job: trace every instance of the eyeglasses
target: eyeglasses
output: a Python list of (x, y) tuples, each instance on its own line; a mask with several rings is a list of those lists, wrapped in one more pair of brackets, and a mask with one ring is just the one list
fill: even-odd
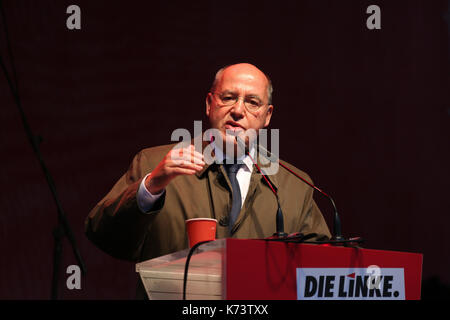
[[(218, 102), (223, 106), (229, 107), (234, 105), (238, 102), (241, 97), (238, 95), (231, 93), (226, 92), (224, 93), (215, 93), (211, 92), (212, 94), (218, 98)], [(255, 112), (265, 105), (257, 96), (253, 96), (252, 95), (244, 97), (243, 96), (243, 100), (244, 104), (248, 111), (253, 112)]]

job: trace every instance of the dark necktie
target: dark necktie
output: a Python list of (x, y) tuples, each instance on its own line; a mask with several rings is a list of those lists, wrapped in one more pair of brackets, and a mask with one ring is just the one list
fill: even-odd
[(233, 227), (236, 220), (240, 212), (242, 204), (241, 195), (239, 184), (236, 175), (239, 169), (243, 165), (239, 164), (232, 164), (230, 165), (226, 165), (224, 166), (230, 180), (232, 189), (232, 207), (229, 216), (229, 226), (230, 232)]

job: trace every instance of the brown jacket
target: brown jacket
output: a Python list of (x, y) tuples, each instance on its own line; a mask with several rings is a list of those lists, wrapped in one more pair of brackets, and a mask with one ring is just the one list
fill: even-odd
[[(188, 248), (188, 243), (185, 227), (185, 220), (198, 217), (214, 218), (220, 220), (227, 216), (232, 204), (230, 183), (222, 165), (216, 164), (206, 165), (201, 172), (190, 176), (183, 175), (177, 177), (167, 186), (165, 195), (160, 198), (149, 213), (142, 213), (138, 207), (136, 199), (137, 190), (144, 176), (153, 170), (175, 144), (144, 149), (135, 156), (128, 170), (119, 180), (112, 189), (95, 207), (90, 213), (85, 222), (85, 230), (88, 238), (104, 251), (117, 258), (135, 261), (142, 261)], [(277, 174), (268, 177), (277, 190), (284, 218), (285, 232), (317, 233), (319, 238), (330, 238), (330, 233), (321, 213), (312, 197), (314, 190), (280, 166)], [(231, 237), (236, 238), (264, 238), (272, 235), (275, 231), (275, 216), (277, 209), (276, 197), (255, 167), (252, 173), (248, 193), (231, 235), (227, 226), (217, 225), (217, 238)], [(311, 181), (305, 173), (287, 163), (283, 162), (298, 174)]]

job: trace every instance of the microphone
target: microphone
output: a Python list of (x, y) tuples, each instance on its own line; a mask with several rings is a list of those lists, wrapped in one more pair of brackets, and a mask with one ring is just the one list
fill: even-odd
[(285, 238), (289, 235), (288, 234), (284, 232), (284, 219), (279, 200), (278, 194), (275, 190), (273, 186), (268, 179), (266, 175), (261, 169), (256, 162), (252, 157), (247, 149), (245, 145), (240, 138), (239, 138), (236, 134), (235, 139), (240, 148), (244, 150), (263, 177), (268, 185), (275, 196), (277, 201), (278, 209), (277, 207), (276, 222), (276, 232), (272, 235), (271, 239)]
[(285, 165), (279, 162), (280, 165), (305, 183), (329, 199), (334, 209), (333, 228), (333, 232), (334, 236), (332, 240), (341, 241), (346, 239), (342, 236), (341, 226), (341, 222), (340, 217), (338, 213), (337, 208), (334, 201), (331, 196), (326, 193), (325, 192), (314, 185), (310, 183), (299, 175), (290, 169)]
[[(332, 239), (335, 242), (349, 242), (342, 236), (341, 225), (341, 221), (334, 201), (331, 196), (299, 175), (285, 165), (280, 162), (278, 156), (277, 158), (275, 154), (276, 159), (280, 165), (292, 174), (309, 186), (324, 196), (329, 199), (334, 209), (333, 226), (333, 233), (334, 235)], [(266, 149), (259, 144), (258, 143), (258, 148), (264, 151), (268, 156), (270, 153), (270, 158), (272, 158), (274, 155)], [(349, 239), (353, 242), (354, 241), (358, 242), (358, 238), (353, 239)], [(273, 160), (266, 158), (271, 161)]]

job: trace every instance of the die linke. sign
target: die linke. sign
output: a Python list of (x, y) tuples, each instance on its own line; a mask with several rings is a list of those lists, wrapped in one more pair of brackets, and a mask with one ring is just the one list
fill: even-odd
[(404, 268), (377, 268), (296, 268), (297, 292), (297, 300), (405, 300), (405, 291)]

